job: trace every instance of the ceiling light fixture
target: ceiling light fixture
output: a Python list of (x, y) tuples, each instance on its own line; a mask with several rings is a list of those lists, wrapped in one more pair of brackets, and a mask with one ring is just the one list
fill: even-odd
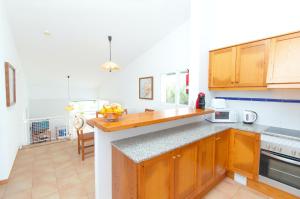
[(52, 34), (47, 30), (46, 30), (42, 33), (46, 36), (50, 36)]
[(111, 61), (111, 46), (112, 36), (108, 36), (109, 45), (110, 49), (110, 54), (109, 61), (104, 63), (101, 67), (103, 69), (110, 72), (115, 71), (121, 70), (120, 69), (120, 67), (115, 63)]
[(74, 109), (74, 107), (71, 103), (70, 87), (70, 77), (68, 74), (67, 79), (67, 85), (68, 99), (68, 103), (66, 107), (65, 105), (65, 110), (69, 112), (73, 111)]

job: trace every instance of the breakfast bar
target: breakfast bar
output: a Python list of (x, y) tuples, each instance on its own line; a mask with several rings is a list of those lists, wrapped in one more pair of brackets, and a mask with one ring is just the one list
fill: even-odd
[(119, 140), (144, 134), (147, 134), (192, 123), (201, 121), (206, 116), (214, 111), (210, 109), (200, 110), (202, 109), (180, 108), (175, 109), (159, 111), (138, 113), (125, 115), (117, 122), (109, 122), (102, 118), (98, 118), (92, 119), (87, 122), (90, 126), (94, 127), (95, 137), (95, 182), (96, 190), (95, 188), (96, 199), (112, 199), (112, 142)]

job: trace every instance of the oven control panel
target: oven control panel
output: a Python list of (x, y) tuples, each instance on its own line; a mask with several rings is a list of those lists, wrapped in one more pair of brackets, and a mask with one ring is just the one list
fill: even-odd
[(293, 157), (300, 158), (300, 141), (296, 140), (293, 140), (285, 138), (274, 136), (261, 134), (261, 148), (266, 150), (271, 151)]

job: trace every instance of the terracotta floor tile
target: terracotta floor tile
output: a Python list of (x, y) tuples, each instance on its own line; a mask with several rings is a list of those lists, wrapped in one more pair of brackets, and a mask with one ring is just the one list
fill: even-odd
[(242, 187), (234, 196), (233, 199), (241, 199), (245, 198), (258, 199), (268, 199), (271, 197), (266, 196), (263, 194), (251, 189), (246, 187)]
[(81, 182), (77, 174), (67, 177), (63, 178), (58, 178), (57, 181), (57, 185), (59, 189), (68, 189), (68, 188), (76, 186), (81, 184)]
[(242, 186), (243, 185), (241, 185), (237, 183), (232, 180), (227, 180), (230, 178), (227, 178), (224, 180), (215, 187), (216, 190), (218, 190), (227, 195), (231, 198), (233, 197)]
[(9, 181), (6, 187), (5, 195), (6, 194), (10, 194), (19, 192), (27, 190), (32, 188), (32, 179), (26, 179), (28, 180), (16, 181), (17, 182), (13, 181)]
[(204, 199), (231, 199), (231, 197), (218, 190), (214, 189), (212, 190), (208, 193), (208, 194), (204, 196)]
[(59, 169), (55, 170), (55, 174), (57, 178), (63, 178), (72, 176), (76, 174), (77, 174), (75, 167), (71, 166), (73, 167), (68, 167), (63, 169)]
[(25, 172), (15, 173), (11, 174), (11, 176), (9, 180), (10, 183), (14, 182), (27, 181), (32, 181), (32, 171), (27, 171), (29, 172)]
[(6, 190), (6, 185), (4, 184), (5, 185), (0, 185), (0, 199), (4, 196), (5, 188)]
[(41, 184), (37, 186), (34, 186), (32, 189), (32, 198), (35, 199), (39, 199), (47, 196), (51, 194), (59, 192), (58, 191), (58, 189), (56, 183), (44, 183), (46, 184)]
[(42, 199), (60, 199), (59, 193), (57, 192), (53, 192), (55, 193), (52, 193), (48, 195), (43, 197)]
[(91, 199), (95, 199), (95, 192), (90, 192), (92, 193), (88, 193), (88, 198)]
[(55, 184), (57, 183), (55, 173), (44, 173), (46, 174), (39, 175), (35, 175), (33, 178), (33, 187), (35, 187), (42, 184)]
[(29, 199), (33, 198), (30, 196), (32, 196), (31, 189), (27, 189), (27, 190), (20, 191), (12, 193), (9, 193), (5, 192), (3, 199)]
[(88, 199), (88, 195), (86, 191), (82, 186), (83, 185), (78, 185), (65, 189), (61, 189), (59, 190), (59, 194), (61, 199)]

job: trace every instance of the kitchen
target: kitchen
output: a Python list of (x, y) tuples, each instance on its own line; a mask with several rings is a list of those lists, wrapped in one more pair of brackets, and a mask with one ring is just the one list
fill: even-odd
[[(98, 198), (106, 197), (111, 198), (189, 198), (202, 197), (225, 177), (229, 176), (241, 183), (249, 186), (276, 198), (296, 198), (300, 196), (299, 188), (300, 156), (299, 139), (300, 131), (263, 125), (252, 124), (260, 117), (255, 111), (244, 110), (240, 121), (237, 112), (227, 107), (226, 100), (230, 100), (287, 103), (300, 103), (297, 99), (218, 97), (212, 99), (211, 108), (205, 109), (204, 94), (200, 93), (196, 102), (196, 107), (171, 109), (167, 110), (125, 115), (120, 121), (109, 123), (102, 119), (95, 119), (88, 121), (96, 130), (96, 147), (95, 151), (96, 165), (96, 187), (100, 188), (96, 194)], [(300, 75), (297, 65), (300, 61), (296, 54), (300, 46), (298, 42), (300, 37), (299, 32), (286, 34), (210, 51), (209, 68), (209, 90), (240, 90), (262, 91), (277, 88), (297, 89), (299, 87)], [(102, 163), (111, 156), (112, 162)], [(104, 175), (107, 181), (108, 185), (102, 180)], [(130, 182), (134, 184), (127, 187), (126, 184)], [(194, 169), (194, 173), (188, 172), (189, 169)], [(160, 184), (161, 181), (169, 184)]]
[[(4, 54), (0, 58), (3, 63), (9, 61), (16, 70), (17, 91), (9, 108), (2, 99), (0, 116), (4, 118), (0, 126), (0, 198), (72, 198), (121, 199), (226, 198), (299, 198), (300, 180), (300, 121), (300, 60), (298, 54), (300, 47), (299, 2), (292, 0), (279, 1), (197, 0), (184, 1), (156, 0), (145, 2), (111, 0), (79, 2), (64, 1), (22, 2), (15, 0), (1, 0), (0, 5), (1, 22), (0, 37)], [(30, 128), (27, 118), (62, 116), (64, 122), (67, 113), (68, 121), (64, 133), (69, 136), (67, 126), (74, 128), (69, 140), (33, 148), (26, 151), (26, 133)], [(85, 147), (80, 146), (79, 133), (76, 137), (76, 125), (80, 131), (84, 123), (88, 123), (90, 140), (94, 140), (93, 153), (84, 155)], [(94, 105), (89, 117), (81, 118), (71, 110), (78, 104), (88, 102)], [(119, 71), (112, 69), (111, 61), (117, 63)], [(78, 124), (72, 121), (78, 116)], [(1, 99), (7, 97), (3, 91)]]

